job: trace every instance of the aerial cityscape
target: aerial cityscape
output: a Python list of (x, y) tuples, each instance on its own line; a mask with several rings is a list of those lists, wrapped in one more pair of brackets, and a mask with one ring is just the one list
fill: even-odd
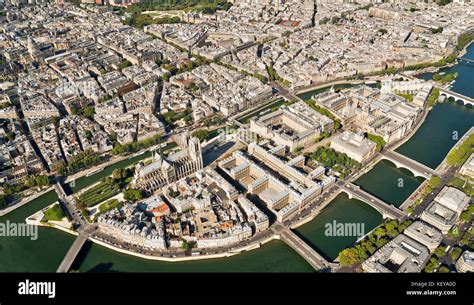
[(472, 0), (89, 0), (0, 0), (0, 272), (312, 272), (335, 273), (459, 273), (474, 272), (474, 12)]

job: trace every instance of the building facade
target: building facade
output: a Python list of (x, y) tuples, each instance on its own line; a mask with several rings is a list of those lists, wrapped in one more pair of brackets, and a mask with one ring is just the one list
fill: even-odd
[(194, 173), (203, 168), (203, 161), (200, 141), (196, 138), (189, 139), (187, 148), (182, 150), (167, 157), (163, 157), (161, 154), (157, 154), (151, 164), (145, 166), (143, 163), (139, 163), (136, 168), (134, 178), (132, 183), (134, 187), (144, 190), (148, 192), (153, 192), (164, 186), (177, 181)]

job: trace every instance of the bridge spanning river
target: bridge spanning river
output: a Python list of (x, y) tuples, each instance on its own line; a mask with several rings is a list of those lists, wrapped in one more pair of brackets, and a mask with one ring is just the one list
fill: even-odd
[(79, 225), (77, 231), (79, 234), (75, 241), (73, 243), (63, 259), (57, 270), (58, 273), (67, 273), (71, 267), (75, 259), (79, 253), (85, 243), (93, 232), (96, 230), (97, 226), (91, 224), (87, 222), (79, 216), (80, 214), (75, 205), (75, 201), (73, 196), (68, 196), (64, 190), (64, 189), (58, 180), (54, 185), (54, 189), (58, 195), (60, 203), (63, 207), (65, 211), (69, 214), (70, 219), (75, 223)]
[(66, 254), (66, 255), (63, 259), (57, 270), (57, 273), (67, 273), (71, 267), (75, 259), (84, 245), (88, 238), (88, 236), (83, 234), (80, 234), (76, 239)]
[(431, 168), (421, 163), (414, 160), (394, 151), (389, 150), (385, 150), (380, 153), (381, 157), (392, 162), (398, 167), (402, 167), (407, 169), (411, 171), (415, 176), (419, 176), (428, 179), (434, 176), (439, 176), (439, 173)]
[(273, 232), (279, 235), (280, 239), (292, 248), (308, 262), (315, 270), (320, 271), (328, 271), (339, 266), (337, 263), (333, 263), (329, 262), (298, 236), (287, 227), (280, 223), (275, 223), (272, 227)]
[(474, 99), (464, 95), (445, 89), (440, 88), (440, 96), (444, 96), (447, 98), (453, 97), (456, 101), (460, 101), (465, 105), (469, 105), (474, 106)]
[(469, 63), (474, 63), (474, 60), (472, 59), (470, 59), (462, 57), (458, 59), (461, 61), (463, 61)]
[(359, 199), (368, 204), (380, 212), (385, 218), (387, 217), (393, 219), (403, 219), (406, 215), (405, 213), (392, 205), (391, 205), (361, 189), (360, 187), (350, 182), (339, 181), (335, 184), (351, 197)]

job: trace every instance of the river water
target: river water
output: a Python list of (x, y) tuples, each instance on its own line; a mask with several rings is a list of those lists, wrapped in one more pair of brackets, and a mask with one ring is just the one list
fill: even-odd
[(360, 237), (355, 234), (349, 234), (342, 236), (334, 233), (334, 227), (337, 228), (337, 224), (354, 224), (360, 226), (363, 236), (382, 223), (382, 215), (376, 210), (362, 201), (354, 199), (349, 199), (347, 194), (341, 193), (327, 206), (321, 212), (314, 220), (294, 230), (296, 234), (300, 236), (304, 240), (327, 259), (331, 261), (337, 258), (340, 251), (351, 245)]

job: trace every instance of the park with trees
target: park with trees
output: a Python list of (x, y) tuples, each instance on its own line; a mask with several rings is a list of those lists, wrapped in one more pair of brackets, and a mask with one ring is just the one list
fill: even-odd
[(340, 153), (329, 147), (325, 146), (321, 146), (316, 149), (316, 151), (309, 155), (310, 158), (322, 164), (323, 166), (332, 168), (334, 170), (340, 173), (341, 178), (343, 178), (350, 174), (356, 169), (360, 168), (361, 164), (347, 156), (345, 153)]

